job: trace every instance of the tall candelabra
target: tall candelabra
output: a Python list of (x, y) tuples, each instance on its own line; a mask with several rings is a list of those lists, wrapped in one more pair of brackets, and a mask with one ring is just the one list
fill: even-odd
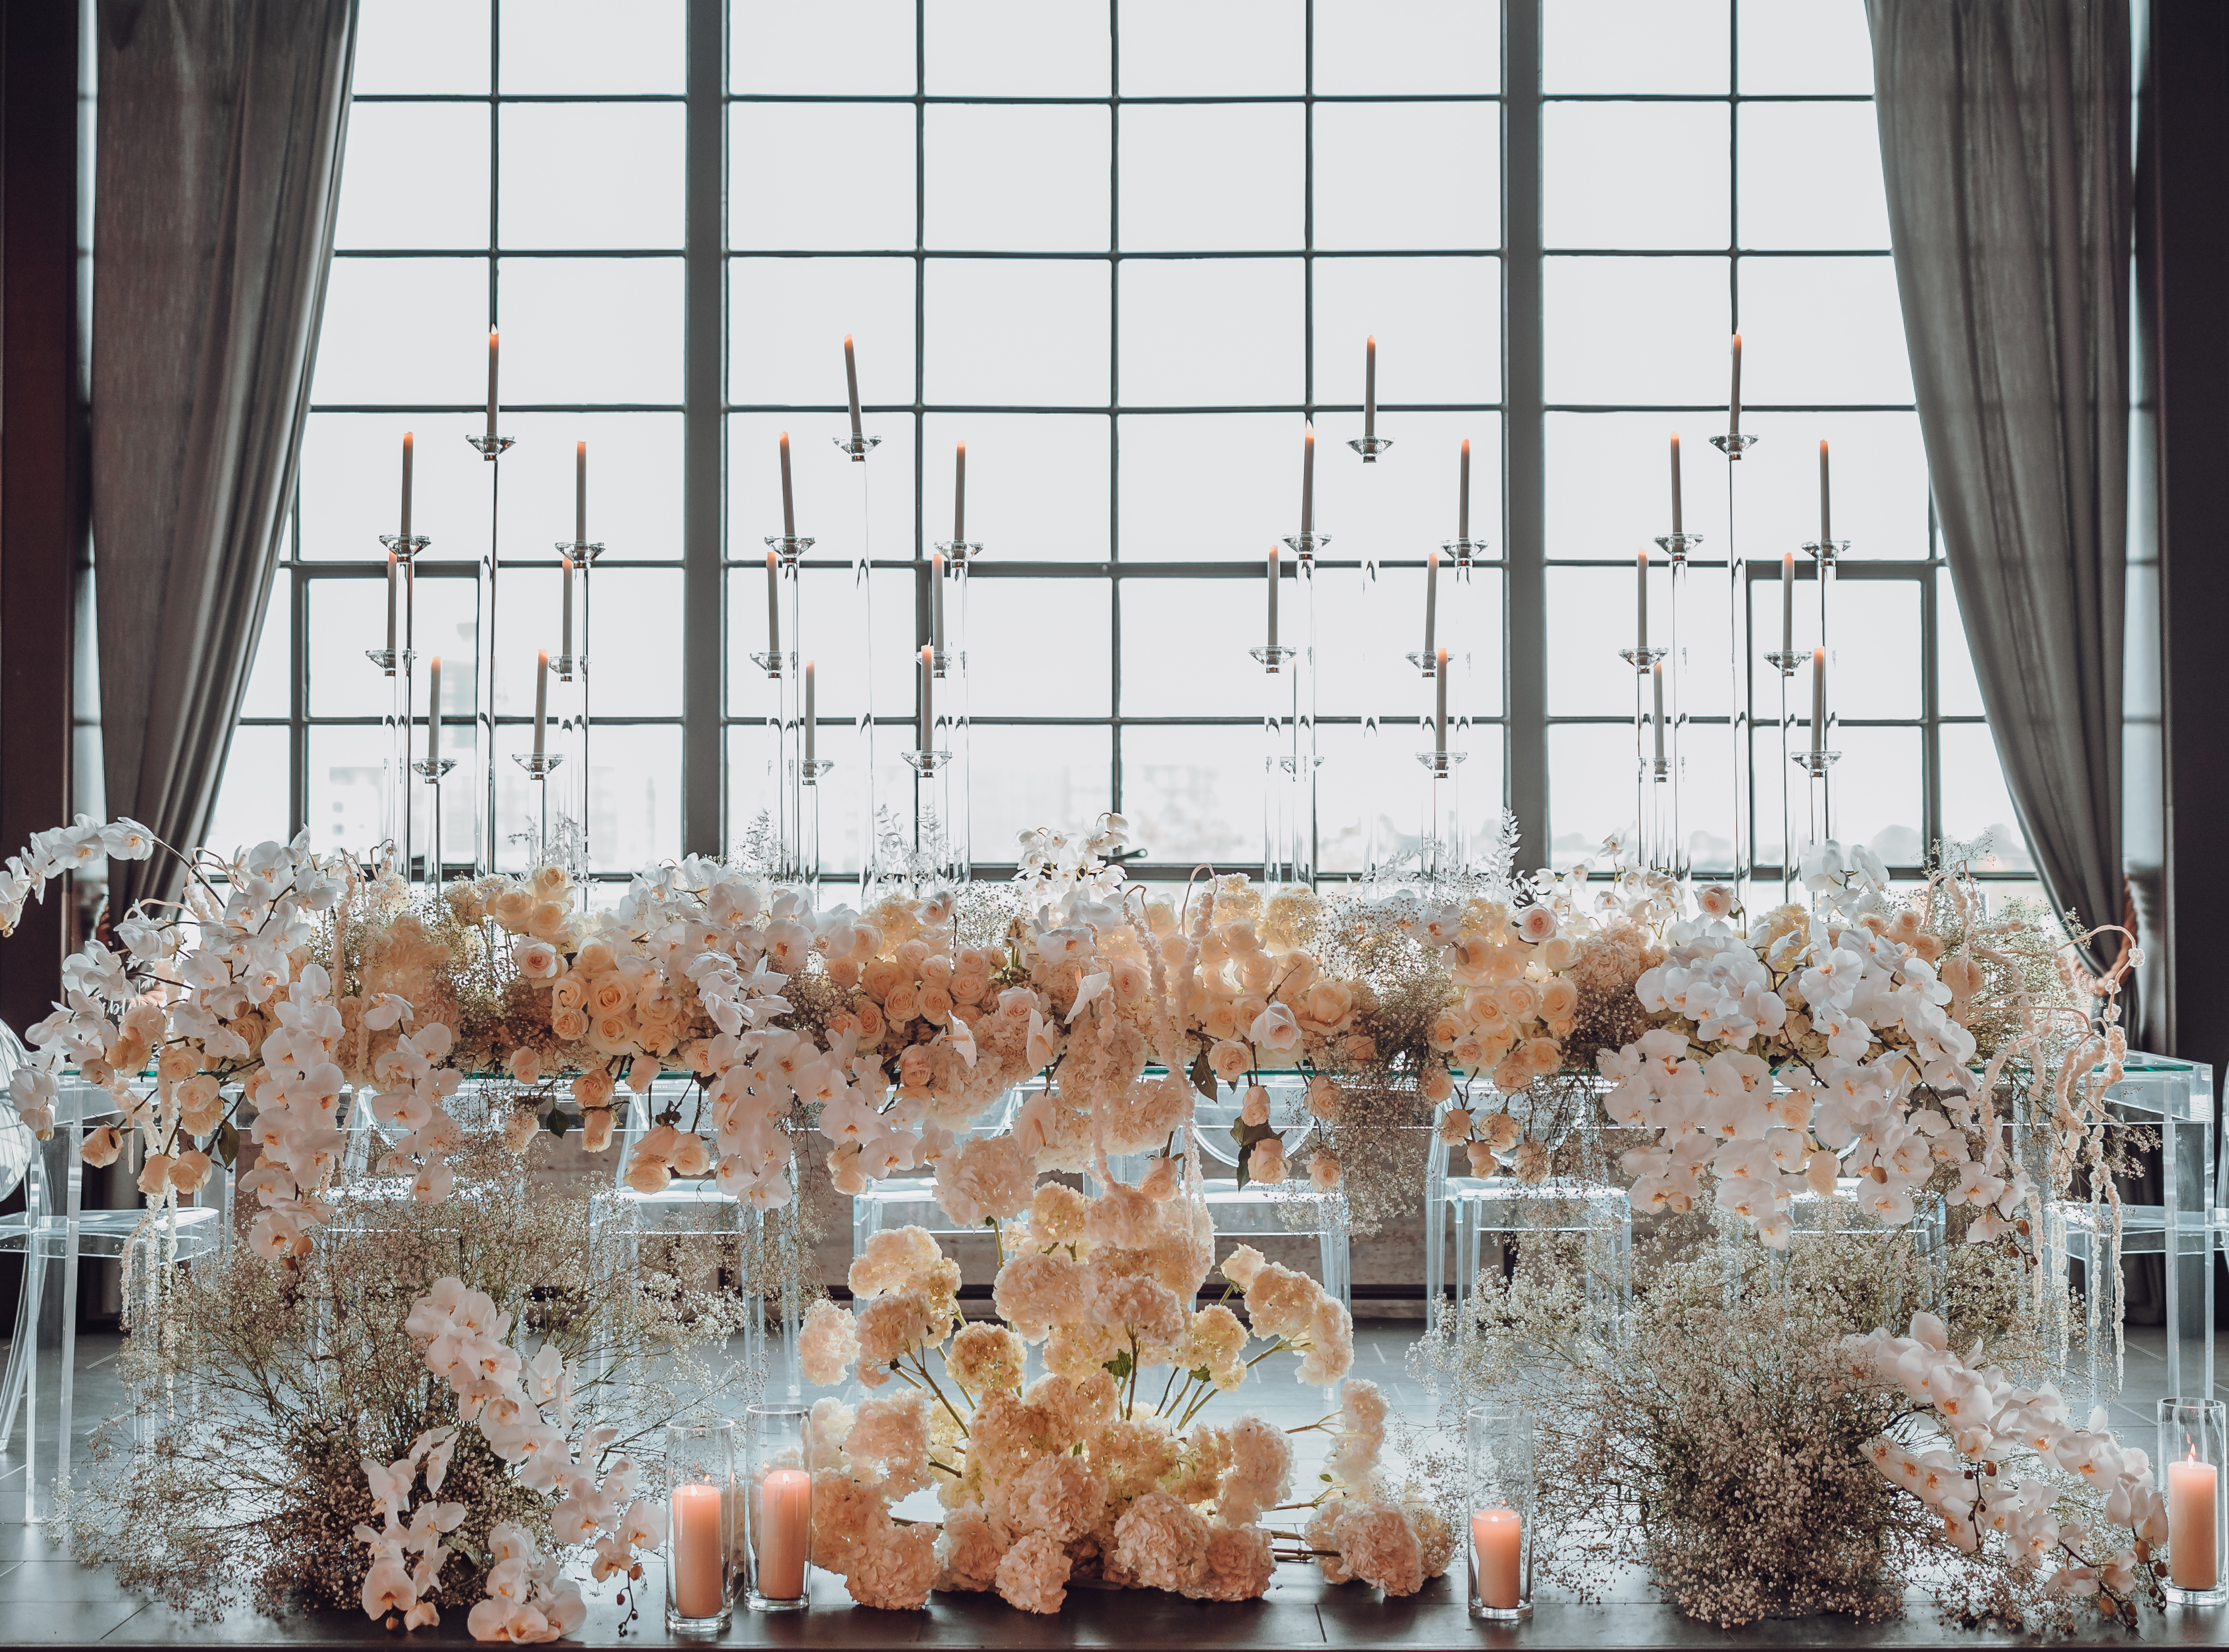
[[(559, 726), (575, 774), (568, 792), (570, 817), (577, 823), (577, 831), (568, 835), (567, 852), (578, 862), (569, 868), (584, 876), (589, 867), (591, 821), (589, 809), (591, 708), (591, 653), (593, 647), (593, 568), (605, 549), (603, 543), (576, 539), (556, 543), (563, 584), (561, 653), (554, 663), (565, 701)], [(575, 632), (575, 586), (578, 587), (578, 636)]]
[(859, 428), (856, 379), (851, 388), (852, 427), (850, 434), (832, 439), (858, 469), (859, 530), (851, 567), (853, 612), (864, 644), (862, 658), (861, 706), (857, 722), (862, 774), (862, 833), (859, 893), (862, 910), (871, 906), (876, 886), (883, 874), (876, 755), (876, 674), (877, 653), (872, 598), (871, 522), (869, 458), (882, 439), (864, 435)]
[(414, 802), (409, 780), (414, 667), (414, 566), (417, 556), (432, 542), (427, 536), (411, 535), (406, 526), (401, 533), (378, 536), (394, 560), (389, 577), (388, 641), (385, 649), (367, 650), (367, 656), (389, 679), (389, 707), (383, 721), (389, 748), (383, 763), (382, 836), (392, 846), (405, 880), (414, 878), (413, 832)]
[[(1834, 836), (1831, 771), (1841, 753), (1835, 747), (1836, 714), (1828, 703), (1827, 678), (1834, 660), (1830, 621), (1836, 566), (1849, 542), (1823, 538), (1804, 545), (1815, 561), (1818, 610), (1818, 643), (1813, 659), (1813, 690), (1808, 748), (1789, 754), (1782, 772), (1785, 777), (1790, 765), (1804, 773), (1809, 842), (1821, 843)], [(1787, 690), (1783, 686), (1783, 731), (1791, 721), (1786, 704)], [(1785, 805), (1792, 820), (1794, 810), (1791, 798)], [(1794, 871), (1790, 870), (1789, 889), (1792, 896)], [(1792, 861), (1796, 858), (1792, 849), (1784, 858)], [(1783, 752), (1789, 738), (1783, 732)]]
[(958, 539), (938, 543), (931, 560), (931, 624), (932, 671), (948, 722), (944, 741), (951, 753), (941, 820), (946, 862), (952, 878), (963, 883), (972, 876), (972, 722), (969, 706), (970, 678), (967, 639), (968, 590), (971, 569), (983, 550), (980, 542)]
[(1750, 650), (1741, 641), (1749, 635), (1749, 592), (1738, 528), (1737, 483), (1738, 461), (1759, 439), (1738, 432), (1738, 402), (1730, 413), (1730, 432), (1710, 440), (1727, 458), (1727, 558), (1730, 680), (1729, 720), (1731, 737), (1732, 816), (1731, 880), (1737, 900), (1745, 909), (1750, 900), (1754, 861), (1754, 832), (1752, 792), (1751, 679)]
[(489, 540), (478, 572), (479, 622), (474, 689), (477, 774), (479, 783), (475, 788), (475, 868), (479, 874), (493, 873), (498, 855), (496, 737), (496, 666), (499, 586), (498, 536), (501, 458), (516, 439), (497, 434), (495, 407), (491, 393), (487, 431), (481, 435), (467, 435), (466, 440), (484, 458), (490, 485)]
[(817, 758), (817, 730), (813, 730), (806, 700), (800, 575), (801, 556), (816, 542), (813, 537), (787, 534), (767, 537), (768, 649), (749, 656), (774, 687), (774, 701), (768, 724), (777, 856), (774, 874), (783, 880), (817, 880), (819, 874), (819, 810), (820, 777), (835, 765)]
[[(1374, 640), (1381, 596), (1379, 583), (1384, 552), (1379, 538), (1385, 516), (1381, 498), (1386, 485), (1378, 463), (1392, 447), (1394, 440), (1374, 434), (1374, 403), (1366, 403), (1365, 434), (1346, 444), (1361, 460), (1361, 483), (1352, 501), (1356, 525), (1351, 533), (1359, 558), (1360, 587), (1353, 618), (1356, 636)], [(1363, 840), (1361, 848), (1364, 882), (1373, 885), (1381, 878), (1389, 847), (1383, 840), (1380, 827), (1383, 810), (1371, 785), (1361, 793)], [(1361, 725), (1359, 773), (1373, 778), (1379, 773), (1382, 709), (1374, 688), (1365, 686)], [(1370, 354), (1371, 391), (1374, 393), (1375, 348)]]
[[(1282, 822), (1278, 842), (1265, 856), (1265, 881), (1314, 885), (1317, 871), (1318, 766), (1317, 708), (1320, 664), (1316, 595), (1317, 557), (1332, 536), (1314, 531), (1312, 522), (1282, 542), (1292, 551), (1296, 593), (1297, 639), (1292, 645), (1294, 658), (1288, 663), (1289, 711), (1282, 719), (1284, 748), (1264, 779), (1272, 796), (1282, 794), (1278, 805)], [(1264, 663), (1264, 681), (1269, 681), (1270, 667)]]
[(1677, 880), (1686, 880), (1692, 868), (1691, 834), (1684, 807), (1689, 693), (1687, 657), (1681, 634), (1682, 618), (1692, 615), (1689, 557), (1704, 538), (1678, 528), (1654, 541), (1667, 559), (1666, 643), (1654, 647), (1643, 637), (1635, 650), (1622, 652), (1636, 671), (1636, 748), (1642, 771), (1641, 829), (1648, 843), (1648, 866)]

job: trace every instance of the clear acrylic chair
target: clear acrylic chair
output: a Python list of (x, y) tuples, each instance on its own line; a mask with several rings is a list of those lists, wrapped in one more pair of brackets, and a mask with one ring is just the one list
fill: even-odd
[(1507, 1177), (1444, 1176), (1436, 1204), (1454, 1218), (1455, 1262), (1453, 1296), (1459, 1314), (1475, 1289), (1490, 1242), (1498, 1265), (1513, 1243), (1521, 1248), (1527, 1236), (1571, 1235), (1580, 1245), (1586, 1305), (1591, 1317), (1611, 1327), (1622, 1326), (1632, 1305), (1632, 1212), (1629, 1194), (1622, 1188), (1584, 1182), (1575, 1178), (1552, 1177), (1530, 1187)]
[[(870, 1181), (864, 1190), (851, 1196), (854, 1260), (864, 1254), (870, 1239), (879, 1232), (917, 1225), (941, 1240), (985, 1237), (984, 1228), (960, 1228), (935, 1199), (933, 1172), (918, 1170)], [(1027, 1094), (1043, 1087), (1040, 1079), (1009, 1089), (967, 1126), (954, 1131), (955, 1145), (972, 1138), (991, 1138), (1012, 1130), (1015, 1116)]]
[[(7, 1080), (27, 1055), (13, 1033), (0, 1026), (0, 1184), (16, 1175), (24, 1194), (24, 1210), (0, 1216), (0, 1253), (19, 1253), (25, 1260), (5, 1378), (0, 1378), (0, 1462), (15, 1457), (16, 1422), (22, 1420), (23, 1521), (41, 1521), (38, 1475), (41, 1431), (52, 1428), (55, 1472), (48, 1492), (68, 1486), (72, 1478), (79, 1262), (132, 1257), (135, 1271), (149, 1274), (169, 1261), (185, 1262), (215, 1253), (222, 1225), (220, 1205), (183, 1206), (160, 1222), (148, 1223), (144, 1208), (84, 1210), (80, 1149), (87, 1129), (118, 1117), (115, 1098), (69, 1072), (61, 1077), (53, 1136), (38, 1143), (3, 1095)], [(57, 1405), (51, 1420), (42, 1413), (42, 1379), (52, 1383)]]

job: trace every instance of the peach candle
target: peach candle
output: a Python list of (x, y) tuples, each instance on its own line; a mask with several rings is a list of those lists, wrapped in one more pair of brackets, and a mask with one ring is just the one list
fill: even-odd
[(1485, 1606), (1496, 1610), (1514, 1610), (1521, 1604), (1521, 1518), (1513, 1508), (1481, 1509), (1474, 1513), (1472, 1527), (1480, 1600)]
[(811, 1506), (811, 1477), (806, 1470), (779, 1467), (768, 1472), (761, 1488), (759, 1519), (755, 1538), (757, 1592), (772, 1598), (802, 1596), (809, 1540)]
[(2168, 1464), (2169, 1530), (2169, 1578), (2175, 1588), (2194, 1591), (2212, 1591), (2218, 1586), (2216, 1505), (2218, 1472), (2212, 1464), (2196, 1460), (2194, 1450), (2187, 1458)]
[(723, 1489), (710, 1484), (694, 1483), (675, 1486), (671, 1498), (672, 1601), (676, 1610), (685, 1619), (707, 1619), (719, 1616), (724, 1603)]

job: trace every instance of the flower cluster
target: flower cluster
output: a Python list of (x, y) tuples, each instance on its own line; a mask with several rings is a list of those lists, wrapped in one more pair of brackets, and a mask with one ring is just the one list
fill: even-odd
[[(1943, 1541), (1969, 1556), (1996, 1540), (2013, 1569), (2040, 1574), (2047, 1596), (2096, 1601), (2107, 1613), (2136, 1621), (2135, 1597), (2150, 1584), (2150, 1557), (2164, 1549), (2168, 1534), (2168, 1509), (2146, 1453), (2114, 1438), (2101, 1405), (2084, 1428), (2072, 1426), (2068, 1405), (2054, 1386), (2020, 1386), (1997, 1365), (1982, 1365), (1980, 1342), (1963, 1358), (1950, 1348), (1945, 1322), (1924, 1312), (1913, 1316), (1908, 1336), (1878, 1329), (1842, 1344), (1853, 1377), (1900, 1391), (1908, 1406), (1894, 1425), (1869, 1442), (1866, 1457), (1889, 1482), (1913, 1495), (1940, 1523)], [(2081, 1485), (2103, 1505), (2104, 1521), (2098, 1528), (2060, 1507), (2067, 1478)], [(2034, 1471), (2016, 1474), (2014, 1464), (2024, 1459)]]

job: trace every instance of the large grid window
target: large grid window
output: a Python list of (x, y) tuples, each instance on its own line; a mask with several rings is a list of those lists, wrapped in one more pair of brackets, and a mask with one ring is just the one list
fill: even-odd
[[(1738, 528), (1755, 585), (1754, 650), (1776, 645), (1778, 555), (1815, 536), (1815, 441), (1834, 444), (1836, 535), (1853, 541), (1837, 609), (1840, 829), (1908, 871), (1934, 839), (1994, 834), (2004, 872), (2026, 870), (1934, 535), (1890, 262), (1860, 0), (1532, 0), (1513, 37), (1540, 42), (1540, 99), (1503, 108), (1501, 8), (1469, 0), (1111, 0), (1110, 4), (877, 0), (827, 8), (732, 0), (726, 24), (724, 230), (718, 247), (688, 247), (689, 0), (613, 8), (544, 0), (365, 0), (338, 238), (295, 522), (212, 836), (252, 840), (288, 820), (333, 847), (376, 836), (382, 564), (401, 432), (417, 432), (421, 655), (476, 646), (474, 565), (490, 540), (487, 470), (463, 439), (479, 427), (487, 327), (504, 336), (503, 595), (493, 638), (501, 834), (524, 823), (524, 790), (507, 757), (527, 740), (534, 654), (556, 631), (553, 543), (570, 536), (572, 443), (590, 444), (590, 536), (609, 545), (596, 582), (598, 740), (592, 836), (602, 873), (708, 844), (683, 785), (684, 748), (722, 753), (716, 841), (734, 843), (766, 802), (763, 540), (780, 528), (776, 433), (792, 436), (800, 533), (812, 535), (806, 649), (818, 659), (827, 863), (856, 867), (864, 786), (852, 727), (870, 663), (845, 597), (862, 544), (873, 558), (881, 801), (908, 806), (909, 650), (926, 629), (926, 554), (950, 535), (954, 443), (968, 444), (968, 537), (985, 545), (973, 590), (973, 845), (993, 869), (1018, 830), (1122, 809), (1161, 871), (1259, 858), (1262, 555), (1297, 524), (1303, 421), (1317, 429), (1324, 658), (1320, 862), (1330, 874), (1359, 870), (1368, 810), (1382, 844), (1415, 835), (1414, 683), (1397, 663), (1422, 612), (1424, 552), (1454, 535), (1457, 442), (1473, 443), (1473, 534), (1493, 543), (1468, 642), (1477, 669), (1465, 801), (1480, 824), (1508, 803), (1558, 861), (1592, 848), (1631, 816), (1631, 678), (1620, 661), (1635, 547), (1666, 531), (1665, 436), (1686, 437), (1687, 528), (1705, 535), (1687, 624), (1698, 669), (1689, 800), (1699, 866), (1730, 847), (1727, 632), (1724, 351), (1737, 323), (1749, 341)], [(712, 362), (723, 433), (724, 647), (684, 667), (684, 382)], [(1757, 860), (1778, 860), (1777, 692), (1758, 668)], [(725, 327), (684, 328), (686, 270), (708, 255), (725, 266)], [(872, 459), (841, 455), (844, 335), (856, 337)], [(1380, 464), (1359, 460), (1365, 335), (1378, 339)], [(1505, 132), (1521, 119), (1538, 134), (1538, 178), (1505, 179)], [(1546, 483), (1528, 515), (1504, 459), (1531, 444)], [(1545, 250), (1538, 283), (1505, 278), (1504, 234)], [(471, 674), (446, 672), (453, 738), (470, 740)], [(1362, 559), (1378, 562), (1378, 597), (1361, 625)]]

